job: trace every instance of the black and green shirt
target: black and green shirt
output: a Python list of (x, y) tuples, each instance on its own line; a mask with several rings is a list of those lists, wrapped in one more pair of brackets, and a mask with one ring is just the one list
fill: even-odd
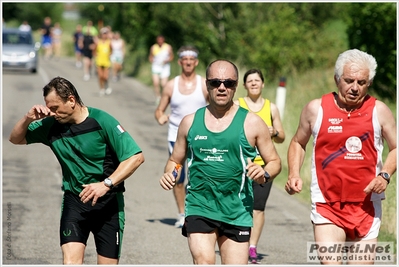
[[(99, 182), (110, 176), (114, 172), (121, 162), (142, 151), (128, 132), (126, 132), (117, 120), (109, 114), (99, 109), (88, 107), (89, 116), (82, 123), (78, 124), (62, 124), (56, 121), (53, 117), (49, 117), (42, 120), (32, 122), (29, 126), (27, 131), (26, 138), (28, 144), (37, 143), (43, 143), (51, 148), (58, 160), (61, 166), (63, 178), (62, 187), (63, 191), (70, 191), (75, 194), (79, 194), (83, 189), (82, 185)], [(125, 191), (123, 182), (112, 190), (121, 192)]]

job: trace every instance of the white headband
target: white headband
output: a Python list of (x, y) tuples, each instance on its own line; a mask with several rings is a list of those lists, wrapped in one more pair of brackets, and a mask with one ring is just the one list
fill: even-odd
[(184, 50), (186, 51), (182, 51), (179, 55), (180, 59), (181, 58), (185, 56), (192, 56), (196, 58), (198, 57), (198, 53), (194, 52), (196, 51), (188, 50)]

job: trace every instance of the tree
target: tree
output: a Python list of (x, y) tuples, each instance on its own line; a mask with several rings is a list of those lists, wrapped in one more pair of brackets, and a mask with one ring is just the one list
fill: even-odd
[(397, 45), (397, 25), (396, 21), (397, 5), (396, 3), (355, 3), (350, 5), (348, 21), (348, 27), (347, 31), (350, 47), (364, 51), (372, 55), (376, 58), (378, 66), (376, 76), (373, 83), (373, 87), (369, 90), (374, 90), (378, 95), (392, 99), (396, 99), (396, 74), (397, 72), (396, 67), (397, 53), (396, 49)]
[(21, 2), (19, 3), (3, 3), (3, 15), (5, 20), (16, 20), (21, 24), (25, 19), (29, 23), (33, 30), (37, 30), (41, 27), (43, 23), (43, 19), (47, 16), (51, 17), (53, 22), (62, 20), (63, 7), (63, 3), (31, 3), (29, 2), (25, 3)]
[[(165, 36), (167, 41), (177, 50), (179, 46), (191, 44), (197, 47), (200, 52), (200, 64), (206, 64), (217, 58), (225, 58), (234, 61), (242, 67), (258, 67), (266, 70), (266, 75), (268, 79), (296, 72), (301, 72), (313, 68), (331, 66), (339, 52), (346, 48), (346, 38), (337, 38), (336, 34), (332, 34), (334, 29), (329, 29), (345, 12), (342, 4), (330, 3), (229, 3), (225, 2), (213, 3), (103, 3), (103, 8), (100, 13), (105, 24), (111, 25), (113, 29), (119, 29), (135, 57), (133, 64), (135, 65), (134, 72), (147, 60), (149, 46), (153, 44), (157, 35), (161, 33)], [(87, 17), (94, 21), (99, 20), (98, 3), (80, 4), (82, 16)]]

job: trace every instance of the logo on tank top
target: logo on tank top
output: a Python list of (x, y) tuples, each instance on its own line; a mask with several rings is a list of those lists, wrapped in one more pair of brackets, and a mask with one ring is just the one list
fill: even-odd
[(206, 148), (200, 148), (198, 152), (203, 153), (207, 155), (202, 159), (205, 161), (215, 161), (220, 162), (224, 161), (223, 155), (227, 153), (228, 153), (228, 151), (227, 149), (223, 149), (211, 148), (210, 149)]
[(343, 127), (339, 125), (343, 120), (342, 118), (330, 118), (329, 117), (328, 122), (332, 125), (328, 127), (327, 132), (330, 133), (342, 133), (343, 129)]
[(355, 136), (353, 136), (348, 138), (345, 144), (345, 147), (349, 153), (346, 154), (344, 158), (344, 159), (353, 160), (364, 160), (364, 156), (362, 155), (363, 154), (358, 152), (362, 150), (362, 142), (360, 138)]
[(330, 118), (329, 117), (328, 122), (334, 125), (339, 124), (344, 120), (341, 118)]
[(351, 153), (355, 153), (359, 152), (362, 148), (362, 144), (361, 139), (355, 136), (353, 136), (348, 138), (345, 144), (346, 149)]
[(343, 127), (341, 126), (329, 126), (328, 129), (328, 133), (342, 133), (342, 131)]
[(207, 136), (202, 136), (198, 135), (193, 139), (196, 140), (207, 140)]

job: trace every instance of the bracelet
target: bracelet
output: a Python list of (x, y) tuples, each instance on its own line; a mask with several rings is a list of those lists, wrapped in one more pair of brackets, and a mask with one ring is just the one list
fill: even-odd
[(276, 134), (272, 136), (273, 138), (278, 136), (279, 134), (278, 130), (276, 130)]
[(268, 172), (266, 170), (264, 173), (265, 183), (268, 183), (271, 179), (271, 178)]

